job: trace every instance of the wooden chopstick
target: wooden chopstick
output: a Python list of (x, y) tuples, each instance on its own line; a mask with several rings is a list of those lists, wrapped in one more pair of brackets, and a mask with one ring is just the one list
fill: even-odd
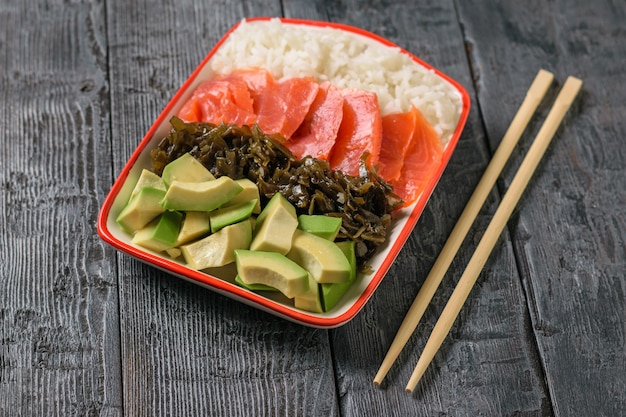
[(406, 392), (412, 392), (443, 342), (461, 309), (508, 220), (561, 122), (583, 84), (581, 80), (570, 76), (566, 81), (546, 119), (518, 170), (467, 266), (435, 326), (411, 377), (406, 387)]
[(554, 78), (552, 73), (542, 69), (538, 73), (530, 87), (517, 113), (513, 119), (502, 140), (443, 248), (401, 325), (373, 381), (375, 385), (379, 386), (417, 326), (420, 320), (474, 221), (528, 123), (546, 93)]

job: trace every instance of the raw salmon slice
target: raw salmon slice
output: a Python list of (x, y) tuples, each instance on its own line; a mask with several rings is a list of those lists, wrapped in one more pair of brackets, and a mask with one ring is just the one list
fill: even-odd
[(269, 134), (281, 132), (286, 120), (287, 105), (281, 94), (279, 85), (270, 73), (266, 69), (259, 68), (257, 69), (240, 69), (224, 77), (227, 79), (236, 82), (244, 82), (247, 86), (253, 102), (253, 112), (255, 115), (254, 121), (264, 133)]
[(248, 87), (248, 88), (253, 99), (264, 90), (275, 83), (273, 76), (266, 69), (260, 68), (248, 68), (244, 69), (239, 69), (226, 76), (225, 79), (235, 79), (244, 81)]
[(435, 130), (417, 109), (416, 114), (416, 127), (405, 156), (399, 179), (390, 182), (394, 188), (394, 192), (400, 196), (405, 202), (405, 206), (410, 204), (417, 199), (427, 183), (435, 173), (441, 163), (443, 151), (441, 142), (439, 136)]
[(382, 117), (382, 144), (380, 152), (379, 165), (378, 174), (388, 182), (397, 180), (401, 177), (401, 172), (405, 157), (412, 139), (417, 128), (417, 122), (419, 115), (419, 111), (413, 105), (408, 112), (402, 113), (390, 114)]
[(285, 123), (287, 111), (287, 105), (280, 93), (280, 89), (277, 82), (273, 81), (261, 90), (253, 92), (254, 102), (254, 109), (256, 116), (256, 122), (261, 130), (267, 134), (280, 133)]
[(346, 174), (355, 176), (359, 174), (359, 161), (365, 151), (370, 152), (365, 164), (371, 167), (378, 162), (382, 138), (382, 121), (377, 97), (374, 93), (350, 89), (342, 90), (344, 98), (343, 117), (334, 146), (331, 152), (329, 162), (331, 168), (340, 170)]
[(271, 83), (264, 89), (254, 95), (254, 106), (257, 117), (257, 122), (261, 130), (267, 134), (279, 133), (286, 139), (290, 138), (303, 121), (309, 110), (318, 92), (319, 84), (311, 77), (289, 79), (278, 83)]
[(197, 100), (192, 98), (186, 101), (178, 113), (178, 117), (186, 122), (202, 122), (202, 110), (200, 104)]
[(319, 83), (312, 77), (304, 77), (302, 78), (291, 78), (280, 83), (280, 93), (287, 105), (286, 119), (281, 132), (285, 138), (290, 138), (302, 123), (306, 116), (309, 112), (312, 104), (317, 96), (319, 89)]
[(320, 86), (313, 77), (295, 78), (278, 83), (266, 69), (240, 69), (230, 74), (218, 77), (203, 83), (195, 90), (190, 100), (184, 104), (178, 114), (180, 118), (188, 122), (208, 122), (217, 124), (223, 122), (241, 125), (249, 125), (256, 123), (265, 134), (279, 133), (286, 138), (290, 138), (302, 123), (317, 95)]
[[(248, 89), (247, 85), (244, 81), (236, 79), (218, 78), (204, 82), (197, 87), (188, 103), (185, 104), (177, 116), (186, 121), (198, 121), (218, 124), (223, 122), (241, 125), (250, 125), (256, 118), (253, 107), (253, 101)], [(187, 118), (199, 118), (199, 120), (190, 120)]]
[(327, 160), (337, 137), (337, 135), (343, 116), (343, 106), (344, 98), (339, 89), (327, 81), (320, 84), (318, 92), (309, 110), (302, 123), (289, 141), (285, 144), (297, 158), (302, 158), (307, 155), (320, 159)]

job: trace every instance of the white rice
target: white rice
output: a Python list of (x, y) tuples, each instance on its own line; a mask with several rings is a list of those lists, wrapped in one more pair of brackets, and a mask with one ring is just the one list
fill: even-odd
[(418, 108), (440, 135), (444, 145), (448, 142), (456, 127), (462, 110), (462, 97), (455, 87), (432, 71), (420, 65), (396, 48), (389, 47), (367, 37), (333, 28), (308, 26), (283, 23), (276, 18), (266, 21), (243, 21), (212, 58), (210, 64), (214, 74), (227, 74), (238, 68), (262, 67), (268, 69), (276, 79), (311, 76), (321, 82), (327, 80), (338, 87), (359, 89), (373, 92), (377, 94), (382, 114), (386, 114), (409, 111), (411, 104)]

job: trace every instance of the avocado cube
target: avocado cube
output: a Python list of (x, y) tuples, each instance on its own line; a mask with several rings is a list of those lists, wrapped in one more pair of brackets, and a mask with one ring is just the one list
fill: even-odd
[(271, 252), (247, 250), (235, 250), (235, 257), (237, 269), (237, 273), (246, 285), (261, 284), (275, 288), (289, 298), (293, 298), (297, 295), (305, 293), (308, 288), (308, 272), (282, 254), (275, 252)]
[(352, 240), (334, 242), (342, 251), (348, 260), (351, 267), (351, 274), (349, 279), (347, 282), (341, 283), (320, 284), (321, 290), (321, 295), (324, 311), (330, 311), (345, 294), (350, 287), (354, 284), (357, 274), (357, 264), (354, 243)]
[(320, 286), (310, 273), (308, 276), (308, 289), (304, 293), (296, 295), (294, 298), (294, 306), (300, 309), (317, 313), (321, 313), (324, 312), (319, 288)]
[(210, 221), (208, 212), (196, 211), (187, 211), (185, 214), (178, 237), (177, 241), (175, 246), (179, 246), (201, 237), (210, 232)]
[(242, 191), (235, 196), (228, 202), (224, 205), (228, 206), (242, 203), (254, 200), (256, 200), (256, 204), (252, 212), (254, 214), (259, 214), (261, 210), (260, 195), (258, 187), (255, 183), (247, 178), (242, 178), (234, 181), (242, 187)]
[(173, 247), (165, 250), (165, 252), (171, 257), (169, 258), (175, 259), (179, 258), (182, 254), (182, 251), (177, 247)]
[(241, 191), (243, 188), (232, 179), (226, 176), (223, 176), (217, 179), (200, 182), (183, 182), (175, 180), (171, 183), (161, 203), (164, 208), (170, 210), (193, 211), (211, 211), (218, 208), (231, 199)]
[(132, 242), (136, 244), (158, 252), (167, 250), (175, 245), (179, 232), (183, 216), (182, 213), (175, 211), (166, 211), (156, 220), (144, 228), (138, 231), (133, 237)]
[(144, 187), (138, 191), (135, 195), (122, 210), (115, 221), (127, 232), (132, 234), (143, 228), (155, 218), (165, 211), (159, 202), (164, 198), (166, 191), (150, 187)]
[(143, 169), (137, 182), (134, 187), (129, 200), (133, 198), (142, 188), (148, 187), (157, 189), (165, 191), (166, 187), (163, 179), (156, 174), (146, 169)]
[(315, 235), (298, 229), (293, 235), (292, 246), (287, 256), (312, 274), (316, 281), (321, 284), (328, 283), (341, 283), (349, 281), (352, 274), (352, 269), (348, 260), (336, 243)]
[(300, 215), (298, 218), (298, 227), (300, 229), (324, 238), (333, 241), (337, 235), (342, 223), (342, 219), (339, 217), (335, 217), (324, 215)]
[(228, 225), (242, 221), (249, 218), (257, 204), (258, 200), (254, 199), (254, 200), (244, 202), (232, 205), (228, 205), (210, 212), (210, 224), (211, 232), (215, 233), (224, 227)]
[(202, 165), (199, 161), (190, 154), (186, 153), (175, 160), (170, 162), (163, 168), (162, 179), (167, 186), (171, 185), (173, 181), (188, 182), (202, 182), (216, 179), (207, 168)]
[(252, 238), (251, 223), (247, 220), (224, 227), (215, 233), (195, 242), (180, 247), (185, 260), (189, 267), (198, 270), (223, 266), (235, 261), (235, 255), (234, 253), (236, 249), (248, 249)]
[(254, 236), (250, 248), (251, 250), (277, 252), (284, 255), (290, 250), (292, 242), (292, 238), (298, 224), (295, 207), (280, 193), (276, 193), (271, 199), (256, 219)]

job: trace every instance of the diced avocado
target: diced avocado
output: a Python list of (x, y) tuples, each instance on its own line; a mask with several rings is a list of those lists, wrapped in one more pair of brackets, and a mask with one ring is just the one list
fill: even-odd
[(199, 270), (209, 268), (220, 267), (235, 261), (234, 251), (237, 249), (245, 249), (249, 248), (252, 234), (250, 222), (246, 220), (238, 223), (227, 226), (219, 231), (193, 243), (181, 246), (181, 249), (186, 262), (191, 268)]
[(226, 206), (210, 212), (210, 227), (213, 234), (228, 225), (242, 221), (250, 217), (257, 203), (256, 199), (248, 201), (240, 203)]
[(275, 292), (279, 291), (276, 288), (272, 287), (262, 284), (248, 284), (244, 283), (240, 276), (236, 275), (235, 277), (235, 281), (238, 285), (251, 291), (264, 291)]
[(247, 178), (242, 178), (235, 181), (242, 187), (242, 191), (230, 200), (226, 205), (227, 206), (233, 205), (249, 201), (256, 200), (257, 202), (252, 212), (254, 214), (259, 214), (261, 210), (260, 197), (258, 186), (252, 181)]
[(297, 220), (297, 215), (294, 207), (289, 202), (281, 193), (277, 192), (270, 199), (259, 215), (257, 217), (257, 223), (260, 225), (264, 220), (267, 217), (279, 208), (283, 208), (289, 215)]
[(342, 219), (339, 217), (335, 217), (324, 215), (301, 215), (297, 218), (299, 223), (298, 228), (305, 231), (319, 236), (329, 240), (333, 241), (337, 235), (342, 223)]
[(287, 297), (292, 298), (307, 291), (308, 287), (308, 272), (294, 262), (283, 255), (276, 252), (270, 252), (246, 250), (235, 250), (235, 256), (237, 268), (237, 272), (243, 282), (248, 285), (255, 284), (263, 284), (277, 289)]
[(336, 242), (336, 244), (342, 251), (350, 263), (351, 269), (351, 274), (349, 279), (346, 283), (326, 284), (320, 284), (324, 311), (330, 311), (344, 295), (348, 289), (355, 281), (357, 273), (356, 274), (357, 263), (354, 245), (354, 241), (350, 240), (340, 241)]
[(210, 211), (218, 208), (235, 196), (242, 190), (242, 187), (229, 177), (223, 176), (217, 179), (200, 182), (183, 182), (175, 180), (171, 183), (161, 203), (164, 208), (170, 210), (193, 211)]
[(208, 169), (203, 166), (198, 160), (188, 153), (187, 153), (169, 163), (163, 168), (162, 177), (163, 180), (166, 185), (171, 185), (173, 181), (188, 182), (202, 182), (212, 180), (216, 179), (215, 178)]
[(350, 263), (339, 247), (333, 242), (316, 235), (297, 229), (293, 235), (292, 246), (287, 256), (312, 274), (315, 279), (318, 283), (341, 283), (349, 281), (352, 273)]
[(199, 238), (210, 232), (210, 228), (209, 213), (201, 211), (187, 211), (185, 214), (176, 244), (178, 246)]
[(173, 247), (165, 250), (165, 251), (172, 259), (176, 259), (182, 255), (182, 251), (177, 247)]
[(295, 208), (282, 194), (276, 193), (261, 212), (256, 220), (254, 236), (250, 248), (252, 250), (278, 252), (284, 255), (290, 250), (292, 242), (292, 238), (298, 224)]
[[(324, 311), (322, 305), (319, 289), (320, 284), (314, 279), (310, 273), (308, 275), (308, 288), (306, 292), (299, 294), (294, 297), (294, 307), (304, 310), (318, 313), (322, 313)], [(341, 285), (340, 283), (335, 285)]]
[(119, 225), (126, 231), (131, 234), (145, 227), (151, 221), (166, 210), (159, 204), (166, 193), (164, 190), (148, 187), (144, 187), (136, 193), (136, 194), (121, 211), (116, 220)]
[(131, 242), (144, 247), (159, 252), (173, 247), (178, 236), (183, 216), (182, 213), (175, 211), (166, 211), (156, 220), (144, 228), (136, 232)]
[(156, 174), (146, 169), (143, 169), (136, 184), (131, 193), (130, 201), (142, 188), (148, 187), (156, 189), (165, 191), (166, 187), (163, 179)]

